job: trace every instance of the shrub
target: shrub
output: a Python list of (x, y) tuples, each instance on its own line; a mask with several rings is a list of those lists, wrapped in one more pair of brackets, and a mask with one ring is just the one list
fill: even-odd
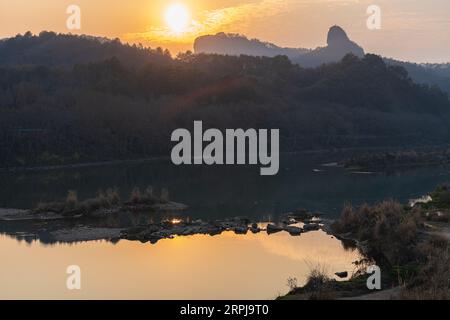
[(163, 188), (161, 191), (160, 202), (163, 203), (168, 203), (170, 199), (169, 198), (169, 192), (167, 188)]
[(418, 246), (418, 250), (422, 256), (421, 264), (417, 275), (408, 283), (402, 288), (401, 294), (401, 298), (406, 299), (418, 299), (423, 300), (450, 299), (450, 246), (448, 241), (441, 237), (435, 236)]
[(297, 278), (293, 277), (289, 277), (287, 280), (287, 285), (290, 290), (290, 292), (294, 291), (298, 286), (298, 282)]
[(141, 202), (142, 197), (141, 192), (139, 188), (140, 187), (134, 187), (132, 191), (130, 197), (130, 202), (134, 203), (136, 204)]
[(414, 259), (412, 249), (417, 237), (418, 232), (421, 225), (421, 213), (420, 208), (415, 208), (411, 209), (401, 205), (397, 202), (391, 200), (382, 202), (373, 206), (363, 205), (358, 208), (347, 205), (344, 208), (341, 216), (333, 225), (333, 229), (338, 233), (350, 233), (356, 240), (363, 241), (367, 241), (369, 248), (374, 256), (383, 256), (391, 265), (402, 264), (410, 259)]
[(333, 287), (332, 283), (336, 281), (328, 277), (327, 273), (325, 268), (319, 265), (318, 265), (311, 269), (309, 274), (307, 278), (306, 284), (304, 287), (308, 293), (308, 300), (329, 300), (334, 298)]
[(65, 205), (66, 203), (66, 208), (71, 209), (75, 209), (78, 205), (78, 199), (77, 192), (75, 191), (69, 191), (66, 198)]
[(112, 205), (116, 205), (120, 204), (121, 200), (119, 191), (117, 188), (111, 189), (112, 188), (108, 189), (107, 188), (106, 195), (108, 202)]

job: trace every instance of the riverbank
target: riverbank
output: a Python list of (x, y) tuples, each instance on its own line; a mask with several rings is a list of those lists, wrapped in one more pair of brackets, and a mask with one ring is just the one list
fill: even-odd
[[(364, 205), (357, 208), (346, 206), (343, 210), (341, 217), (330, 226), (331, 232), (339, 238), (345, 240), (350, 241), (359, 248), (366, 258), (348, 281), (337, 281), (326, 276), (325, 272), (317, 268), (312, 270), (304, 286), (292, 288), (291, 292), (280, 299), (425, 299), (450, 299), (450, 186), (444, 185), (431, 192), (428, 201), (417, 202), (412, 205), (403, 205), (394, 201), (387, 201), (371, 206)], [(366, 267), (374, 263), (381, 268), (382, 291), (372, 291), (367, 288), (367, 280)]]
[(440, 149), (431, 148), (419, 150), (417, 149), (390, 151), (392, 152), (378, 152), (366, 153), (355, 155), (341, 162), (340, 164), (349, 170), (370, 171), (382, 171), (395, 169), (428, 166), (446, 165), (450, 163), (450, 149), (446, 148)]
[[(353, 161), (359, 161), (359, 159), (365, 159), (370, 156), (377, 157), (381, 155), (398, 153), (403, 154), (408, 154), (412, 151), (406, 147), (396, 146), (387, 146), (383, 147), (352, 147), (342, 148), (320, 149), (307, 149), (300, 151), (284, 151), (280, 153), (281, 156), (286, 155), (312, 156), (316, 155), (339, 155), (338, 159), (333, 159), (333, 161), (339, 161), (342, 166), (348, 165), (351, 166)], [(94, 167), (125, 164), (129, 164), (144, 163), (158, 161), (170, 160), (170, 157), (166, 155), (156, 155), (147, 157), (132, 159), (113, 159), (93, 161), (86, 161), (82, 162), (78, 161), (54, 164), (55, 163), (19, 166), (0, 166), (0, 172), (13, 172), (36, 171), (45, 171)], [(443, 152), (450, 150), (448, 144), (425, 146), (419, 145), (412, 150), (417, 153), (426, 154), (439, 150)], [(354, 153), (358, 156), (349, 158), (345, 154)], [(432, 164), (439, 164), (435, 160)]]

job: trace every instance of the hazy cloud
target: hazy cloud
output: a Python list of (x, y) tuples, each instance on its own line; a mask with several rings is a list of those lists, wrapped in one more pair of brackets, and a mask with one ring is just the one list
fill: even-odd
[(198, 14), (196, 19), (193, 19), (189, 27), (182, 34), (177, 34), (172, 31), (166, 26), (152, 26), (146, 31), (139, 33), (130, 33), (124, 36), (126, 39), (162, 42), (179, 42), (190, 43), (198, 36), (206, 34), (212, 34), (226, 30), (235, 29), (239, 29), (240, 26), (249, 24), (253, 19), (262, 19), (279, 15), (291, 11), (297, 6), (305, 6), (313, 4), (322, 4), (345, 5), (359, 3), (359, 0), (263, 0), (255, 2), (246, 3), (213, 10), (207, 10)]

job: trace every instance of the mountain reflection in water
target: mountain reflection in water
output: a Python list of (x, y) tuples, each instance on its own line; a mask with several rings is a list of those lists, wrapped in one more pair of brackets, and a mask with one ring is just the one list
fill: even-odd
[[(352, 262), (359, 259), (359, 253), (351, 249), (344, 249), (340, 241), (320, 231), (314, 231), (295, 238), (284, 232), (268, 236), (266, 233), (239, 235), (229, 231), (217, 236), (199, 235), (162, 240), (153, 245), (123, 240), (115, 244), (105, 241), (95, 241), (70, 244), (60, 244), (44, 245), (37, 241), (31, 243), (21, 242), (7, 236), (0, 236), (0, 252), (2, 252), (2, 270), (0, 278), (0, 299), (24, 298), (35, 299), (55, 298), (60, 299), (249, 299), (272, 299), (289, 291), (286, 285), (288, 277), (297, 277), (299, 284), (303, 283), (311, 267), (319, 263), (332, 275), (336, 272), (347, 270), (351, 273), (354, 269)], [(66, 290), (66, 270), (69, 265), (79, 265), (82, 273), (82, 288), (79, 292)]]

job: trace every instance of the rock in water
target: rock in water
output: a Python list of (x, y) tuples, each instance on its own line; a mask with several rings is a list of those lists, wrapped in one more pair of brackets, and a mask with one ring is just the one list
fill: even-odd
[(255, 234), (260, 232), (261, 230), (256, 223), (253, 223), (250, 229), (252, 233), (254, 233)]
[(340, 278), (347, 278), (348, 276), (348, 272), (346, 271), (342, 272), (337, 272), (334, 274)]
[(312, 223), (308, 223), (303, 226), (303, 229), (305, 232), (310, 231), (315, 231), (320, 229), (320, 226), (318, 224)]
[(301, 234), (303, 232), (302, 228), (301, 228), (294, 226), (287, 226), (285, 229), (289, 234), (293, 236), (297, 236)]
[(246, 234), (248, 230), (249, 229), (245, 226), (239, 226), (234, 228), (234, 232), (237, 234)]
[(267, 227), (267, 233), (269, 234), (279, 232), (285, 230), (282, 227), (271, 224), (268, 224)]

